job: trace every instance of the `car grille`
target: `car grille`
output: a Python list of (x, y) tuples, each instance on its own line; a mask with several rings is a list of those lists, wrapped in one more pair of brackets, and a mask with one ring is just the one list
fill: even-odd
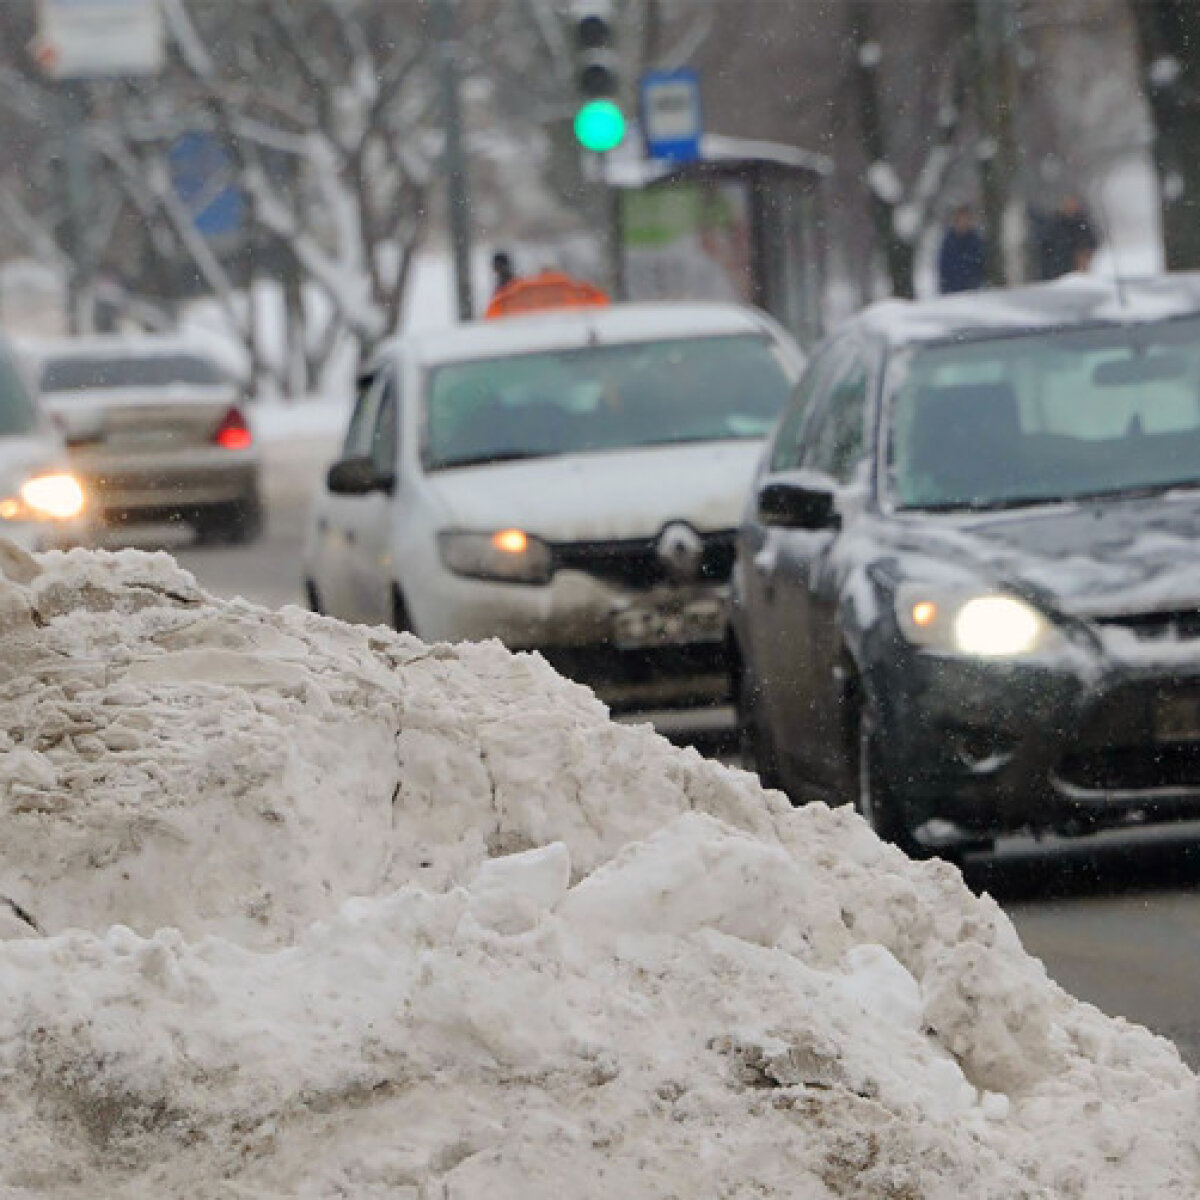
[(1200, 681), (1154, 680), (1127, 684), (1113, 689), (1088, 715), (1059, 764), (1056, 775), (1071, 786), (1097, 792), (1137, 791), (1200, 788), (1200, 741), (1156, 741), (1155, 705), (1176, 696), (1195, 696)]
[[(554, 545), (553, 552), (555, 568), (576, 570), (625, 589), (644, 590), (669, 582), (670, 578), (657, 554), (657, 539), (585, 542)], [(731, 575), (735, 552), (735, 534), (731, 531), (702, 534), (703, 552), (697, 582), (718, 583), (727, 581)]]
[(1200, 639), (1200, 609), (1182, 610), (1136, 614), (1100, 619), (1097, 623), (1106, 627), (1123, 629), (1133, 634), (1140, 640), (1150, 642), (1170, 642)]
[(1200, 746), (1148, 746), (1106, 748), (1065, 756), (1057, 774), (1063, 781), (1075, 787), (1096, 792), (1143, 791), (1200, 787)]

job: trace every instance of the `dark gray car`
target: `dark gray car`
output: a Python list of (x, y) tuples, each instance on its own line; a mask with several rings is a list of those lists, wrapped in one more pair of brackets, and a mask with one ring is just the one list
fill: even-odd
[(739, 540), (733, 587), (733, 650), (743, 738), (764, 776), (797, 799), (854, 800), (879, 833), (918, 853), (988, 842), (1003, 830), (1085, 832), (1116, 824), (1200, 817), (1200, 275), (1186, 274), (1115, 285), (1092, 278), (922, 302), (889, 302), (864, 311), (816, 352), (765, 453)]

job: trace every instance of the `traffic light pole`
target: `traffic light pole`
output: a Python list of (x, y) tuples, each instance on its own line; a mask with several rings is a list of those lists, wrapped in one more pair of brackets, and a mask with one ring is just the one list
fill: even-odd
[(86, 110), (81, 83), (70, 81), (60, 86), (59, 107), (63, 141), (64, 182), (68, 213), (71, 263), (68, 290), (68, 329), (74, 335), (92, 332), (94, 269), (89, 214), (91, 206), (91, 194), (88, 149), (84, 136)]
[(469, 189), (462, 134), (456, 35), (452, 0), (431, 0), (434, 32), (439, 56), (444, 136), (443, 167), (447, 190), (448, 218), (453, 255), (458, 316), (464, 322), (473, 317), (473, 300), (471, 282), (471, 219)]

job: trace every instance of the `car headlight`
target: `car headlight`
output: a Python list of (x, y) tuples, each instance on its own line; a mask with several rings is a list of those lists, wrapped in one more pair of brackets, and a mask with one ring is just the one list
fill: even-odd
[(36, 476), (24, 482), (16, 494), (0, 499), (0, 519), (12, 521), (47, 520), (69, 520), (79, 516), (85, 508), (85, 496), (81, 485), (73, 475), (66, 473), (55, 473)]
[(1000, 592), (956, 591), (936, 586), (909, 584), (899, 588), (896, 601), (897, 615), (902, 633), (911, 644), (939, 653), (991, 659), (1012, 659), (1031, 655), (1045, 649), (1060, 636), (1049, 620), (1034, 607), (1015, 596)]
[(552, 574), (552, 556), (549, 546), (540, 539), (514, 528), (489, 533), (451, 532), (439, 534), (439, 547), (442, 559), (447, 568), (457, 574), (468, 577), (496, 581), (538, 584), (548, 582)]

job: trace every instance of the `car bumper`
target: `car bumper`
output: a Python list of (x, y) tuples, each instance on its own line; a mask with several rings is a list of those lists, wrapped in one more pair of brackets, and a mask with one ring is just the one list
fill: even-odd
[(990, 664), (906, 653), (890, 668), (887, 685), (872, 689), (882, 700), (885, 735), (879, 748), (888, 781), (914, 827), (933, 819), (947, 820), (968, 830), (994, 832), (1026, 828), (1077, 831), (1135, 821), (1165, 821), (1200, 817), (1200, 644), (1192, 654), (1175, 652), (1157, 661), (1150, 655), (1124, 662), (1076, 651), (1054, 664)]
[(23, 549), (33, 553), (51, 550), (61, 550), (88, 544), (95, 531), (94, 523), (85, 516), (74, 520), (62, 521), (0, 521), (0, 538), (8, 539)]
[(257, 456), (218, 449), (156, 457), (149, 461), (121, 458), (80, 462), (76, 469), (94, 505), (107, 518), (148, 520), (239, 501), (253, 495), (257, 490), (260, 466)]
[(724, 584), (642, 589), (620, 589), (579, 571), (561, 570), (548, 585), (499, 584), (462, 578), (441, 572), (436, 588), (423, 588), (421, 597), (408, 597), (416, 630), (425, 640), (500, 640), (513, 650), (540, 651), (563, 675), (589, 685), (610, 705), (617, 709), (723, 703), (729, 696), (729, 676), (725, 652), (729, 589)]

